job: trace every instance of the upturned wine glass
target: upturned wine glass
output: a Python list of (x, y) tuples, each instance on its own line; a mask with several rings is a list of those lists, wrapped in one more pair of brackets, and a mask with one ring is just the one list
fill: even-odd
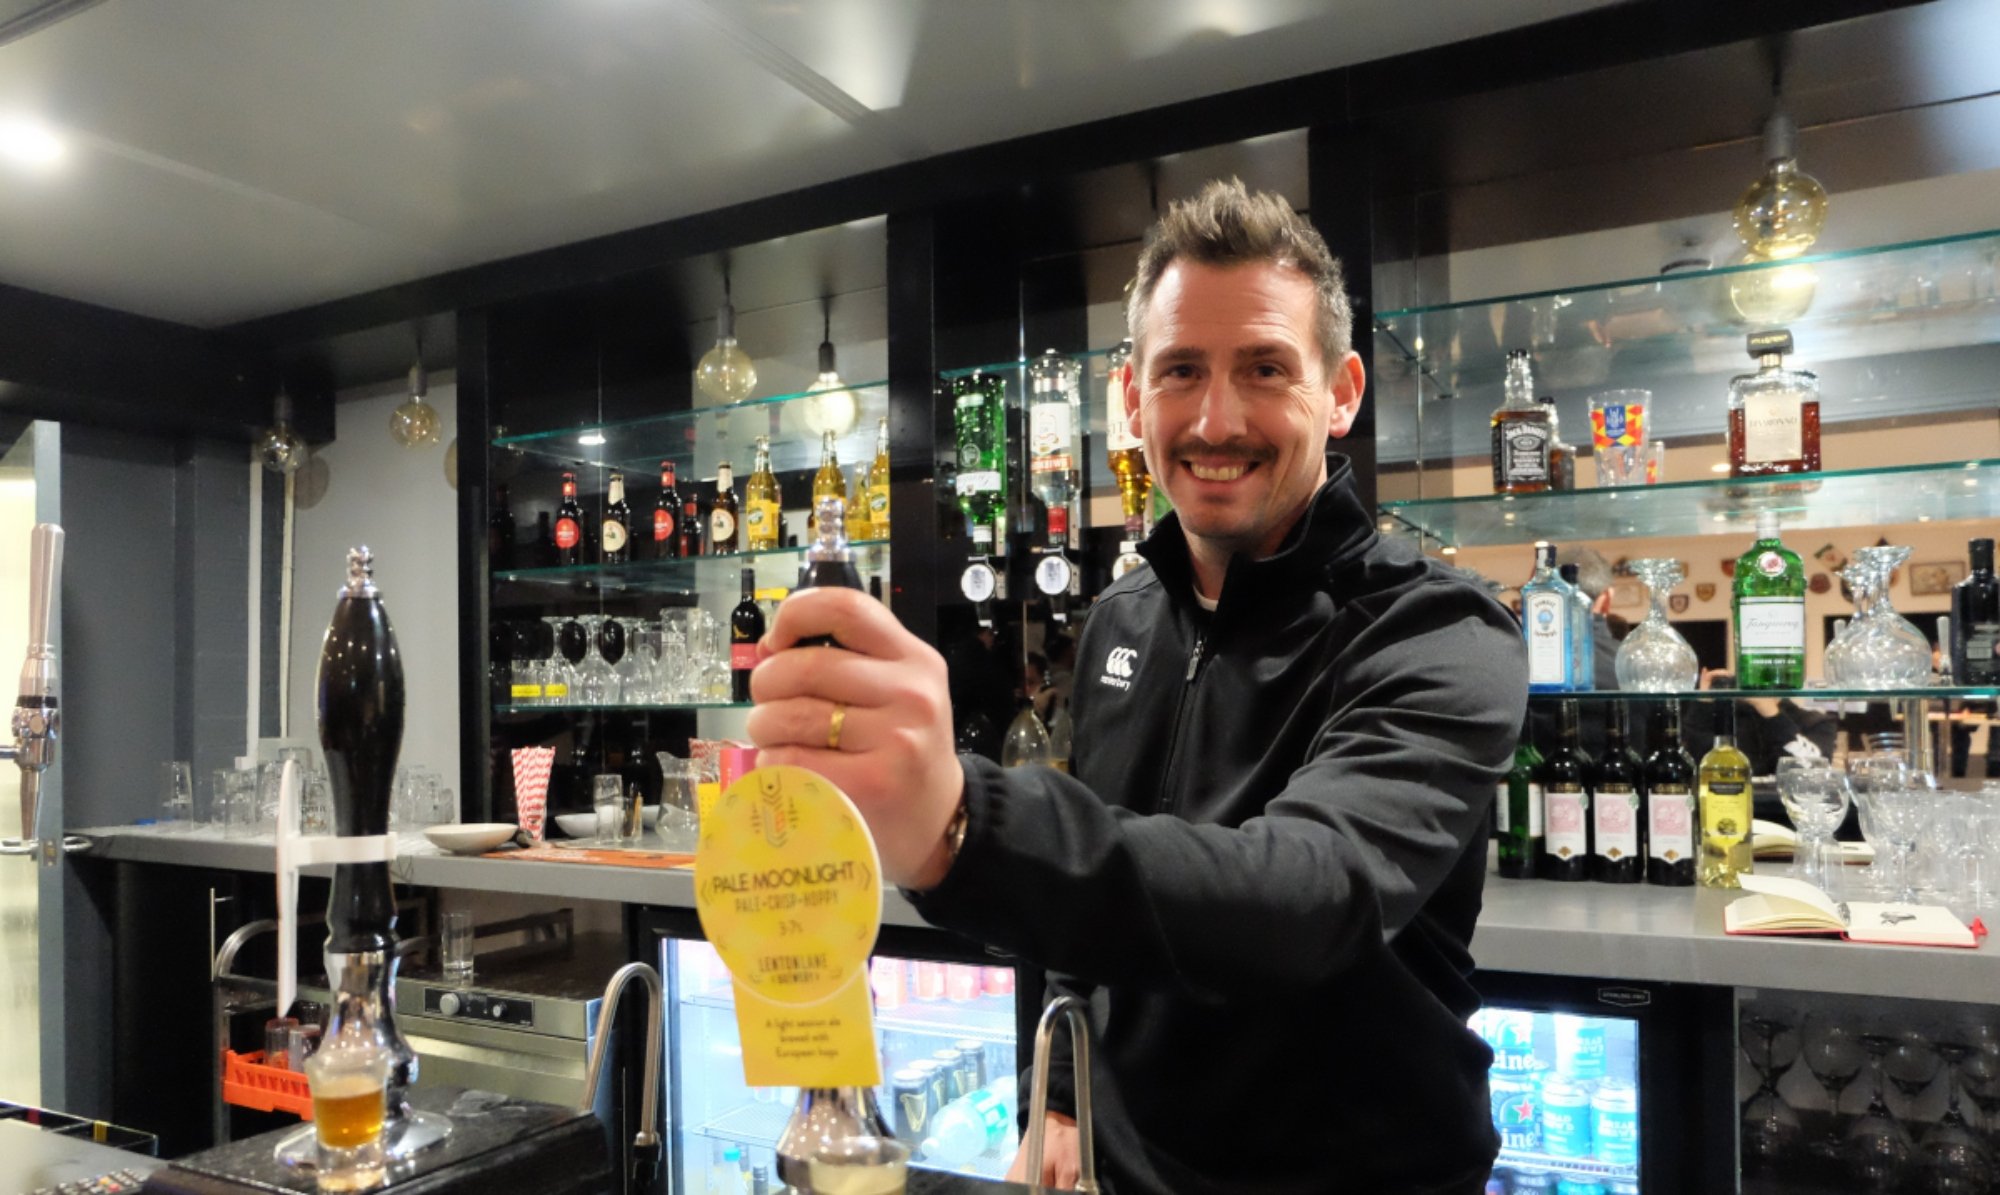
[(1936, 1125), (1926, 1132), (1918, 1148), (1927, 1179), (1926, 1189), (1944, 1195), (1987, 1195), (2000, 1171), (1996, 1169), (1991, 1151), (1964, 1117), (1961, 1105), (1962, 1070), (1974, 1049), (1963, 1042), (1939, 1041), (1934, 1048), (1947, 1067), (1947, 1109)]
[(1633, 691), (1668, 692), (1695, 689), (1700, 674), (1696, 652), (1668, 620), (1667, 598), (1685, 574), (1678, 560), (1664, 558), (1650, 558), (1631, 561), (1629, 567), (1650, 589), (1650, 607), (1646, 618), (1627, 635), (1617, 650), (1614, 667), (1620, 689)]
[(1914, 1146), (1908, 1133), (1888, 1108), (1884, 1086), (1884, 1062), (1897, 1045), (1895, 1036), (1867, 1032), (1859, 1038), (1868, 1058), (1871, 1086), (1870, 1100), (1864, 1112), (1847, 1128), (1842, 1149), (1851, 1176), (1860, 1182), (1860, 1190), (1874, 1192), (1895, 1192), (1901, 1190), (1910, 1173)]
[[(1857, 1038), (1849, 1028), (1825, 1013), (1813, 1012), (1806, 1017), (1802, 1031), (1802, 1056), (1808, 1070), (1826, 1094), (1829, 1113), (1828, 1135), (1815, 1143), (1814, 1152), (1827, 1160), (1841, 1157), (1843, 1141), (1840, 1131), (1840, 1100), (1843, 1093), (1857, 1078), (1865, 1064), (1865, 1054)], [(1996, 1075), (2000, 1077), (2000, 1067), (1996, 1067)]]
[(589, 614), (580, 616), (587, 648), (582, 660), (576, 667), (576, 684), (577, 704), (599, 706), (617, 703), (619, 699), (619, 679), (600, 651), (600, 629), (604, 621), (602, 615)]

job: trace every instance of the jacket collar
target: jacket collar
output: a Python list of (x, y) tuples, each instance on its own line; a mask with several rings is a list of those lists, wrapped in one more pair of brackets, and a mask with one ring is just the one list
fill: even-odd
[[(1246, 589), (1260, 589), (1283, 582), (1320, 584), (1328, 568), (1360, 556), (1374, 546), (1379, 537), (1373, 519), (1358, 495), (1352, 463), (1344, 454), (1328, 452), (1329, 477), (1273, 555), (1256, 561), (1240, 555), (1231, 558), (1224, 582), (1224, 592), (1241, 595)], [(1169, 589), (1192, 602), (1193, 571), (1186, 538), (1177, 512), (1168, 514), (1138, 549)]]

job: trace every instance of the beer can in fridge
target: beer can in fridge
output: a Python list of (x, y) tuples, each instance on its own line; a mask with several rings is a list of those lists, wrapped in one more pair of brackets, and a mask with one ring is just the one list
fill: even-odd
[(953, 1043), (953, 1047), (959, 1054), (961, 1068), (967, 1073), (967, 1091), (983, 1089), (988, 1083), (985, 1043), (977, 1039), (963, 1039)]
[(935, 1061), (946, 1078), (943, 1095), (945, 1102), (962, 1097), (977, 1088), (968, 1086), (968, 1077), (964, 1070), (961, 1052), (955, 1047), (939, 1049), (932, 1054), (931, 1060)]
[(914, 980), (912, 993), (916, 1000), (926, 1002), (942, 1000), (945, 996), (946, 982), (945, 963), (932, 961), (918, 961), (913, 964)]
[(1606, 1028), (1603, 1019), (1559, 1013), (1553, 1016), (1554, 1025), (1557, 1071), (1580, 1083), (1594, 1082), (1604, 1077), (1606, 1056)]
[(981, 989), (986, 996), (1013, 996), (1015, 989), (1015, 973), (1012, 967), (983, 967), (981, 971)]
[(1599, 1179), (1576, 1176), (1567, 1176), (1558, 1180), (1555, 1189), (1555, 1195), (1605, 1195), (1605, 1187)]
[(1535, 1152), (1541, 1149), (1541, 1122), (1539, 1085), (1531, 1074), (1517, 1072), (1493, 1072), (1489, 1078), (1490, 1097), (1494, 1124), (1500, 1136), (1501, 1148), (1506, 1151)]
[(981, 993), (981, 969), (975, 966), (960, 964), (947, 964), (945, 969), (946, 999), (953, 1002), (969, 1002), (977, 999)]
[(1636, 1086), (1623, 1080), (1607, 1079), (1601, 1082), (1592, 1096), (1592, 1133), (1596, 1156), (1604, 1164), (1616, 1166), (1635, 1166), (1638, 1161), (1639, 1131)]
[(1541, 1086), (1543, 1152), (1558, 1157), (1583, 1159), (1592, 1155), (1590, 1089), (1558, 1071), (1545, 1074)]
[(907, 1069), (921, 1075), (928, 1113), (935, 1113), (949, 1102), (950, 1079), (935, 1059), (924, 1059), (912, 1063)]
[(1511, 1180), (1511, 1195), (1553, 1195), (1555, 1184), (1554, 1174), (1544, 1169), (1521, 1168), (1514, 1171)]
[(1487, 1010), (1483, 1025), (1485, 1035), (1495, 1054), (1493, 1069), (1498, 1071), (1519, 1072), (1532, 1070), (1535, 1064), (1534, 1045), (1534, 1031), (1535, 1013), (1526, 1010), (1495, 1008)]
[(926, 1072), (916, 1067), (905, 1067), (891, 1075), (892, 1119), (894, 1133), (899, 1139), (912, 1143), (921, 1143), (929, 1131), (931, 1114), (936, 1110), (930, 1104), (931, 1089)]
[(908, 1000), (906, 967), (903, 961), (878, 956), (870, 961), (870, 979), (877, 1011), (887, 1012), (901, 1008)]

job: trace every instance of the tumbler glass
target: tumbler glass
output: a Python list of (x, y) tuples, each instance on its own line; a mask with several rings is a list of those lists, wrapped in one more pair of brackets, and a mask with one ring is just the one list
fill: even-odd
[(624, 827), (628, 811), (627, 806), (632, 799), (626, 790), (622, 778), (617, 775), (599, 775), (593, 778), (593, 808), (596, 815), (596, 842), (599, 846), (616, 847), (622, 845), (624, 840)]
[(194, 810), (191, 765), (188, 761), (170, 761), (159, 764), (160, 828), (179, 831), (192, 828)]
[(350, 1191), (371, 1189), (384, 1183), (383, 1131), (386, 1108), (387, 1082), (393, 1056), (370, 1043), (340, 1038), (326, 1044), (303, 1064), (313, 1103), (316, 1149), (316, 1177), (319, 1190)]
[(471, 913), (466, 911), (452, 911), (443, 913), (440, 919), (440, 967), (445, 982), (459, 986), (469, 986), (474, 980), (475, 932)]
[(1649, 459), (1647, 428), (1653, 394), (1643, 389), (1610, 390), (1591, 396), (1589, 406), (1594, 455), (1600, 488), (1647, 484)]

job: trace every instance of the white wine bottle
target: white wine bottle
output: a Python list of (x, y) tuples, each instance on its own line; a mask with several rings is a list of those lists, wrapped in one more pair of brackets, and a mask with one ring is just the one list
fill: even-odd
[(1752, 814), (1752, 792), (1749, 760), (1735, 745), (1735, 705), (1726, 698), (1715, 703), (1715, 742), (1698, 765), (1697, 786), (1702, 832), (1698, 879), (1702, 887), (1740, 888), (1738, 877), (1753, 870), (1750, 825)]

